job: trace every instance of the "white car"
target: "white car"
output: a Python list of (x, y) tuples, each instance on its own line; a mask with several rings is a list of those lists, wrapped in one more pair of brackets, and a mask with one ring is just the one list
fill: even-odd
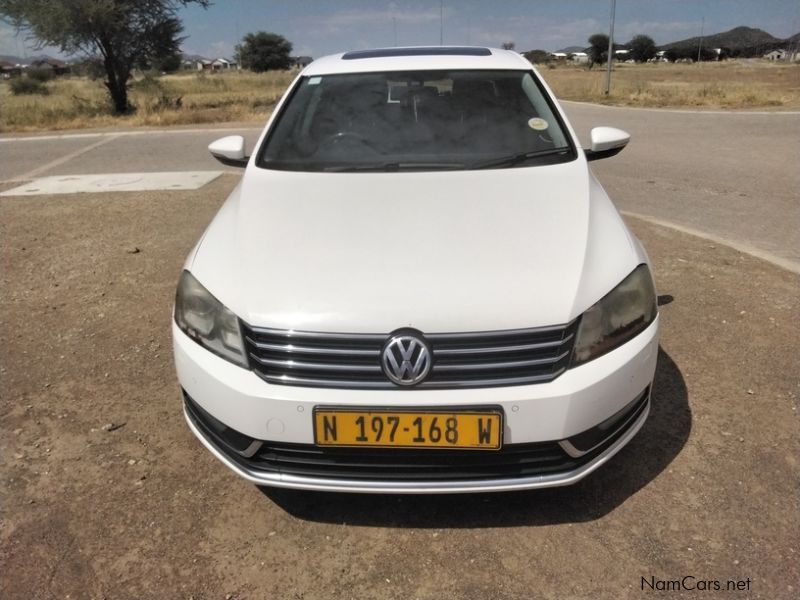
[(603, 465), (635, 435), (647, 417), (658, 349), (658, 316), (655, 290), (645, 251), (627, 228), (586, 162), (618, 153), (628, 141), (627, 133), (602, 126), (591, 131), (591, 149), (582, 150), (561, 108), (529, 62), (514, 52), (476, 47), (434, 47), (358, 51), (321, 58), (304, 69), (286, 92), (248, 158), (239, 135), (216, 140), (208, 149), (223, 162), (244, 167), (244, 175), (189, 256), (178, 285), (173, 326), (175, 361), (189, 427), (212, 453), (235, 472), (258, 485), (347, 492), (439, 493), (517, 490), (572, 484)]

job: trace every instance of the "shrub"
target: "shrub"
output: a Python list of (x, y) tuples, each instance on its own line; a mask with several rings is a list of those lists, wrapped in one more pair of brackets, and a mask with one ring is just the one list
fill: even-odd
[(13, 95), (32, 95), (36, 94), (41, 95), (49, 95), (49, 89), (40, 81), (27, 77), (19, 77), (10, 80), (10, 87)]
[(27, 77), (38, 82), (43, 83), (49, 81), (54, 78), (55, 75), (53, 69), (49, 67), (31, 67), (25, 70)]

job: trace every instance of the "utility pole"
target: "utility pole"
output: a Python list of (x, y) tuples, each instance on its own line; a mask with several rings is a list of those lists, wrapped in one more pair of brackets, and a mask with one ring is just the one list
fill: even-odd
[(605, 87), (605, 95), (608, 95), (610, 91), (612, 65), (613, 53), (614, 55), (613, 46), (613, 41), (615, 18), (615, 8), (616, 0), (611, 0), (611, 15), (610, 20), (609, 43), (607, 55), (607, 69)]
[(440, 0), (440, 46), (443, 46), (443, 1), (445, 0)]
[(697, 62), (699, 63), (701, 60), (701, 53), (704, 31), (704, 17), (703, 15), (701, 22), (701, 29), (699, 41), (698, 46), (698, 51)]

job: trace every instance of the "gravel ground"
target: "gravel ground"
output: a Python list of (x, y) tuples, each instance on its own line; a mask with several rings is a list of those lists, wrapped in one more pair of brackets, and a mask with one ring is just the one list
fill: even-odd
[[(632, 225), (652, 256), (662, 301), (662, 346), (650, 419), (636, 438), (606, 466), (573, 488), (496, 495), (415, 497), (357, 496), (262, 491), (233, 475), (200, 446), (183, 423), (169, 340), (171, 302), (182, 261), (236, 179), (226, 175), (199, 191), (5, 198), (0, 201), (1, 286), (0, 373), (1, 472), (0, 598), (495, 598), (621, 598), (654, 595), (642, 578), (657, 586), (689, 576), (687, 586), (706, 580), (742, 580), (739, 598), (796, 598), (800, 587), (798, 482), (800, 446), (797, 406), (800, 393), (800, 277), (723, 246), (633, 220)], [(731, 596), (723, 592), (670, 592), (669, 597)]]

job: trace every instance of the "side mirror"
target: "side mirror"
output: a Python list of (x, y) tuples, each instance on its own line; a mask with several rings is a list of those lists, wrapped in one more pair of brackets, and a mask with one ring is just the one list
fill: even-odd
[(243, 136), (237, 135), (233, 135), (218, 139), (211, 143), (208, 147), (209, 152), (219, 161), (227, 166), (240, 167), (246, 167), (249, 158), (245, 154), (245, 141)]
[(626, 132), (622, 130), (610, 127), (596, 127), (591, 130), (590, 138), (591, 140), (591, 148), (584, 151), (587, 161), (591, 161), (610, 157), (620, 153), (630, 140), (630, 135)]

